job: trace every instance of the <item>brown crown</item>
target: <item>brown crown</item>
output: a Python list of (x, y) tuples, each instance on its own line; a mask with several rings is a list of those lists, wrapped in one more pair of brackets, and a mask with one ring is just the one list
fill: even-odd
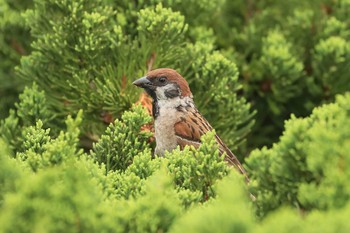
[(161, 69), (156, 69), (149, 72), (148, 71), (147, 77), (153, 79), (151, 78), (156, 78), (161, 76), (165, 76), (170, 82), (174, 82), (178, 84), (181, 90), (181, 95), (184, 96), (188, 96), (192, 98), (192, 94), (190, 90), (189, 86), (186, 80), (176, 71), (172, 69), (168, 68), (159, 68)]

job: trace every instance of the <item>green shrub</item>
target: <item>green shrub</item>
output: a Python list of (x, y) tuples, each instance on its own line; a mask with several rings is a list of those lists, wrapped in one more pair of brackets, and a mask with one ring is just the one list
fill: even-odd
[(337, 96), (336, 102), (319, 108), (314, 109), (313, 113), (308, 117), (303, 119), (292, 116), (292, 119), (286, 122), (286, 128), (278, 143), (274, 144), (271, 149), (264, 148), (260, 150), (256, 150), (252, 152), (250, 157), (247, 161), (247, 166), (248, 170), (251, 175), (251, 188), (256, 192), (258, 211), (259, 215), (264, 215), (270, 211), (282, 205), (288, 205), (293, 206), (303, 211), (307, 211), (315, 209), (321, 210), (325, 210), (343, 207), (349, 201), (349, 185), (347, 177), (350, 177), (346, 168), (350, 164), (349, 155), (348, 157), (350, 132), (348, 127), (350, 118), (350, 110), (349, 106), (350, 94), (342, 96)]
[[(213, 49), (214, 45), (192, 42), (187, 34), (189, 27), (183, 14), (167, 7), (175, 5), (182, 9), (189, 9), (172, 1), (156, 4), (135, 3), (119, 1), (107, 3), (103, 1), (81, 0), (72, 2), (66, 1), (51, 1), (35, 0), (33, 9), (26, 12), (25, 18), (34, 39), (32, 46), (33, 52), (27, 56), (22, 57), (18, 72), (23, 79), (36, 82), (40, 90), (45, 91), (48, 107), (56, 117), (52, 124), (62, 129), (65, 115), (77, 113), (77, 109), (83, 109), (82, 133), (85, 137), (87, 148), (101, 135), (107, 123), (113, 122), (115, 118), (119, 118), (124, 111), (129, 109), (138, 98), (132, 83), (138, 77), (143, 76), (149, 68), (170, 67), (179, 70), (190, 83), (198, 105), (229, 145), (235, 147), (243, 140), (253, 125), (252, 111), (245, 99), (237, 94), (240, 89), (238, 82), (238, 74), (235, 64)], [(191, 8), (204, 7), (213, 13), (219, 7), (214, 4), (207, 4), (208, 1), (190, 1)], [(220, 77), (221, 84), (216, 86), (215, 77)], [(223, 115), (214, 114), (221, 108)], [(205, 90), (205, 98), (199, 98)], [(213, 93), (207, 92), (209, 86)], [(226, 106), (222, 107), (224, 101)]]
[(34, 1), (28, 0), (0, 0), (0, 57), (0, 111), (0, 118), (8, 117), (8, 110), (13, 107), (14, 102), (18, 99), (18, 93), (22, 90), (25, 83), (15, 74), (14, 67), (20, 63), (20, 57), (31, 52), (30, 45), (32, 40), (29, 32), (29, 28), (25, 25), (25, 21), (22, 13), (27, 9), (32, 7)]
[[(0, 232), (254, 232), (349, 232), (350, 197), (349, 168), (350, 137), (349, 26), (350, 0), (279, 1), (275, 0), (265, 1), (153, 0), (149, 1), (119, 0), (44, 0), (24, 1), (0, 0)], [(219, 153), (214, 131), (202, 136), (202, 145), (197, 149), (188, 146), (182, 151), (178, 148), (162, 157), (153, 156), (152, 119), (144, 108), (134, 103), (141, 102), (141, 91), (132, 85), (133, 81), (153, 68), (166, 67), (177, 69), (188, 81), (198, 108), (227, 144), (244, 164), (250, 178), (249, 182), (226, 163)]]

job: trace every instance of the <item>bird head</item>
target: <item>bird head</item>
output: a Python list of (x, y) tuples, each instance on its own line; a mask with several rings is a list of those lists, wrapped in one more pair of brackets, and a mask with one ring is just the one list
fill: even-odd
[(179, 73), (172, 69), (166, 68), (156, 69), (151, 71), (147, 73), (147, 75), (134, 81), (133, 84), (144, 89), (154, 100), (165, 100), (172, 99), (178, 97), (184, 97), (188, 96), (188, 97), (192, 98), (192, 94), (190, 90), (189, 86), (187, 82)]

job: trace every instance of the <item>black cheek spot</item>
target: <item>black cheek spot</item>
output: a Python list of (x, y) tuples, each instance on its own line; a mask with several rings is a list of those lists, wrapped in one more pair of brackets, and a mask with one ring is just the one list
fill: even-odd
[(180, 96), (180, 91), (177, 89), (174, 89), (170, 90), (166, 90), (164, 93), (167, 98), (174, 98)]

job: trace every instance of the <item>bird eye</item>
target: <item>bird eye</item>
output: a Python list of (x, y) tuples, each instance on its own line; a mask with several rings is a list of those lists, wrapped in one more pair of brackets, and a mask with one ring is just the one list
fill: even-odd
[(159, 77), (158, 81), (159, 79), (159, 82), (163, 83), (166, 82), (167, 78), (164, 76), (160, 76), (162, 77)]

